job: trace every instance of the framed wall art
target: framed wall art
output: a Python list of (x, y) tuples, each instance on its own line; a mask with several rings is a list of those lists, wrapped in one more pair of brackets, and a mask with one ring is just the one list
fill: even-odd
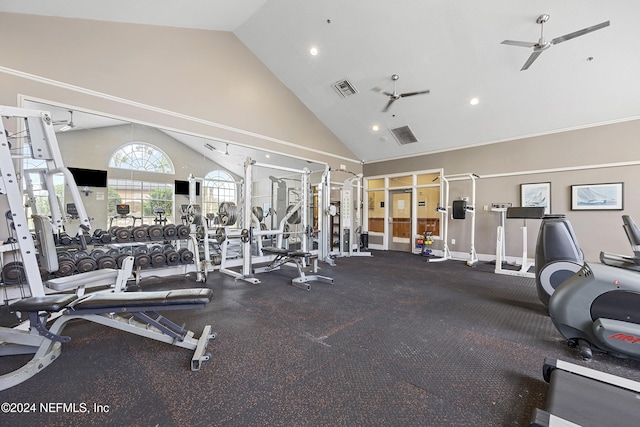
[(618, 183), (593, 184), (579, 185), (571, 185), (571, 210), (623, 210), (623, 182)]
[(545, 214), (551, 214), (551, 182), (544, 182), (542, 183), (533, 183), (521, 184), (521, 207), (545, 207)]

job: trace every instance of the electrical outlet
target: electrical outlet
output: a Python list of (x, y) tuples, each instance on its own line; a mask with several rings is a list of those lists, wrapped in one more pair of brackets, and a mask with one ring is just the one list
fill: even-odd
[(454, 245), (455, 243), (455, 239), (451, 239), (451, 244)]

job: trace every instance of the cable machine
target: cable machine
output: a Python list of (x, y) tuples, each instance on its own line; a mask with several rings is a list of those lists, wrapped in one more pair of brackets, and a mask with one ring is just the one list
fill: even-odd
[(361, 241), (363, 233), (362, 228), (362, 216), (361, 212), (362, 206), (362, 182), (363, 174), (360, 173), (345, 180), (341, 192), (340, 215), (340, 220), (341, 256), (371, 256), (370, 252), (361, 251)]

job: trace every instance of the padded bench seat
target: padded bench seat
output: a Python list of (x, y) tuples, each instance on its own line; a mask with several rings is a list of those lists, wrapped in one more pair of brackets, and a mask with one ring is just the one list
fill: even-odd
[(162, 307), (193, 305), (204, 305), (210, 302), (213, 295), (213, 290), (206, 288), (201, 289), (190, 289), (161, 291), (139, 292), (105, 293), (98, 293), (90, 294), (82, 298), (71, 304), (70, 308), (77, 312), (81, 310), (92, 311), (92, 310), (118, 308), (122, 309), (143, 308), (153, 307), (156, 311)]
[(34, 312), (38, 312), (42, 311), (52, 313), (60, 311), (68, 306), (72, 302), (78, 299), (78, 296), (74, 294), (55, 294), (53, 295), (49, 295), (25, 298), (14, 302), (10, 304), (10, 309), (13, 311), (18, 311), (27, 313)]
[(76, 311), (83, 310), (90, 311), (100, 309), (125, 309), (154, 307), (156, 310), (162, 307), (193, 305), (205, 305), (211, 301), (213, 294), (212, 289), (205, 288), (201, 289), (192, 289), (161, 291), (109, 293), (94, 293), (79, 298), (74, 294), (59, 294), (25, 298), (12, 303), (10, 307), (13, 311), (27, 312), (57, 312), (66, 308)]
[(316, 256), (310, 253), (299, 250), (291, 250), (274, 247), (263, 247), (262, 249), (263, 253), (266, 253), (278, 255), (285, 256), (293, 258), (306, 258)]

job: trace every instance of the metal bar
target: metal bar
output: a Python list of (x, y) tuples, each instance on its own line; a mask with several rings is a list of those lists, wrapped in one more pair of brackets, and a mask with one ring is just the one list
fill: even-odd
[(297, 169), (279, 166), (267, 164), (259, 162), (254, 162), (253, 165), (255, 166), (268, 168), (273, 169), (290, 172), (303, 174), (306, 171)]

